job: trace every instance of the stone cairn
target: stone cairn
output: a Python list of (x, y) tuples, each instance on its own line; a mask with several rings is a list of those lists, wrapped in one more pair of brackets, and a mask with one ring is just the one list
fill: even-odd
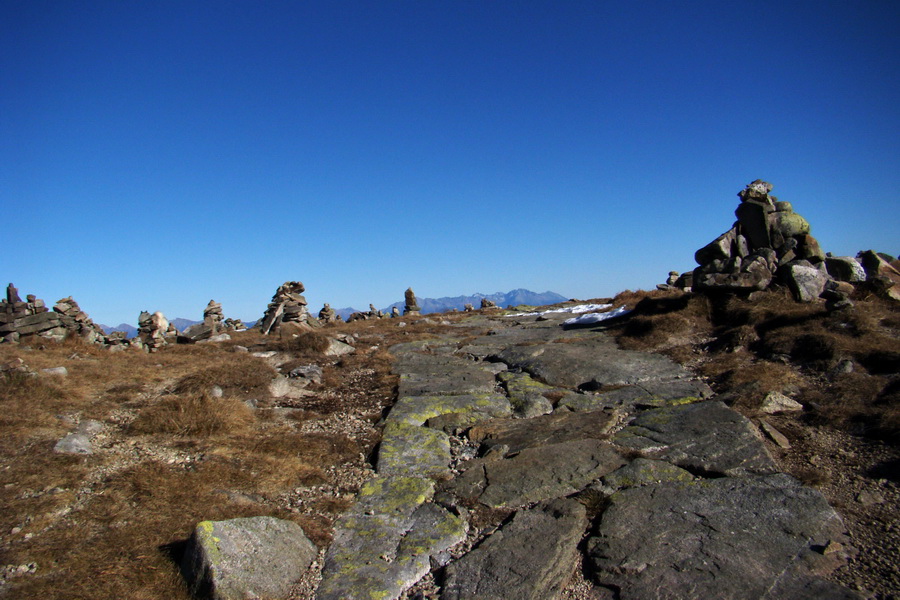
[(95, 324), (87, 314), (81, 310), (77, 302), (71, 296), (59, 300), (55, 305), (53, 310), (60, 315), (60, 319), (65, 327), (70, 331), (73, 331), (90, 343), (105, 344), (109, 341), (105, 333), (99, 325)]
[(81, 310), (77, 303), (70, 297), (59, 300), (50, 312), (44, 301), (29, 293), (23, 303), (16, 288), (11, 282), (6, 289), (6, 298), (0, 302), (0, 340), (7, 342), (16, 342), (23, 336), (36, 335), (43, 338), (60, 341), (72, 334), (79, 335), (90, 343), (105, 345), (110, 341), (100, 327), (93, 322), (88, 315)]
[(391, 318), (399, 318), (401, 315), (399, 308), (397, 306), (393, 306), (391, 309)]
[(319, 311), (318, 316), (319, 321), (323, 324), (334, 323), (342, 321), (341, 317), (336, 312), (330, 305), (329, 303), (325, 303), (322, 309)]
[(221, 304), (211, 299), (205, 308), (203, 314), (203, 321), (186, 328), (179, 339), (182, 341), (196, 342), (208, 339), (227, 329), (235, 329), (233, 320), (229, 326), (225, 320)]
[(303, 294), (305, 287), (301, 281), (288, 281), (281, 285), (277, 290), (267, 308), (259, 326), (262, 334), (278, 333), (287, 332), (296, 333), (310, 328), (310, 318), (307, 308), (307, 301)]
[(849, 299), (856, 283), (867, 282), (880, 295), (900, 300), (900, 270), (889, 259), (872, 251), (861, 252), (855, 257), (835, 257), (822, 251), (818, 242), (810, 233), (810, 225), (803, 217), (793, 211), (792, 205), (771, 195), (772, 184), (757, 179), (738, 194), (741, 201), (735, 212), (737, 219), (732, 228), (695, 253), (695, 260), (700, 266), (688, 273), (671, 272), (663, 288), (675, 287), (688, 291), (723, 291), (748, 294), (778, 284), (786, 285), (798, 301), (809, 302), (824, 298), (828, 309), (838, 309), (853, 305)]
[(738, 194), (741, 201), (735, 212), (737, 219), (732, 228), (695, 253), (695, 260), (700, 266), (693, 271), (691, 286), (696, 291), (718, 290), (748, 293), (765, 289), (777, 280), (788, 285), (798, 300), (810, 301), (822, 295), (830, 278), (825, 263), (825, 256), (816, 240), (810, 233), (810, 225), (803, 217), (794, 212), (790, 203), (780, 201), (770, 194), (773, 185), (757, 179)]
[(464, 306), (464, 312), (474, 312), (474, 308), (473, 304), (467, 302)]
[(486, 298), (481, 298), (481, 309), (494, 309), (498, 308), (497, 304), (493, 301)]
[(149, 352), (155, 352), (168, 343), (166, 336), (176, 334), (175, 329), (160, 311), (150, 314), (147, 310), (140, 313), (138, 320), (138, 334), (137, 338), (144, 349)]
[(403, 314), (416, 316), (421, 314), (421, 310), (418, 305), (416, 297), (411, 287), (405, 291), (405, 306)]

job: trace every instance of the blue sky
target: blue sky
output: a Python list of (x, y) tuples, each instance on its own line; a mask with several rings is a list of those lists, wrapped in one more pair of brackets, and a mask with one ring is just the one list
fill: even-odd
[(672, 271), (693, 269), (693, 252), (732, 226), (738, 190), (760, 177), (807, 219), (824, 250), (845, 256), (867, 248), (898, 254), (900, 170), (900, 2), (669, 2), (395, 1), (373, 2), (90, 1), (0, 0), (0, 206), (4, 214), (0, 276), (50, 303), (71, 294), (98, 323), (135, 323), (141, 309), (198, 320), (210, 298), (222, 302), (226, 316), (256, 320), (282, 281), (302, 280), (313, 312), (322, 306), (384, 306), (401, 299), (408, 285), (427, 298), (527, 287), (582, 298), (608, 296), (627, 288), (652, 288)]

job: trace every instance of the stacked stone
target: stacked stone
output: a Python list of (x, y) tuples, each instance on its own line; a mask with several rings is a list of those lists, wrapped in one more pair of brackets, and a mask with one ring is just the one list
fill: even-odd
[(825, 256), (816, 240), (810, 233), (810, 225), (803, 217), (794, 212), (790, 203), (780, 201), (770, 194), (773, 185), (757, 179), (738, 194), (741, 201), (735, 212), (737, 219), (733, 227), (696, 253), (695, 260), (700, 266), (693, 271), (693, 288), (697, 290), (724, 290), (738, 292), (749, 292), (766, 289), (774, 281), (779, 280), (788, 285), (798, 300), (809, 301), (822, 295), (830, 279), (825, 264)]
[(11, 282), (6, 289), (6, 298), (0, 304), (0, 339), (5, 342), (17, 342), (21, 336), (30, 335), (38, 335), (45, 338), (59, 340), (64, 339), (67, 333), (67, 329), (63, 324), (58, 313), (48, 311), (44, 301), (37, 298), (33, 295), (28, 295), (25, 302), (22, 301), (15, 286)]
[(329, 303), (325, 303), (323, 307), (318, 314), (318, 318), (321, 323), (326, 324), (336, 322), (340, 320), (339, 317), (335, 311), (330, 305)]
[(464, 306), (464, 312), (472, 312), (475, 310), (474, 307), (471, 303), (466, 303)]
[(166, 334), (171, 333), (174, 329), (162, 313), (158, 311), (152, 314), (144, 310), (139, 316), (138, 325), (138, 336), (137, 338), (144, 349), (150, 352), (155, 352), (161, 347), (167, 344)]
[(497, 304), (493, 301), (490, 300), (486, 298), (482, 298), (481, 301), (481, 309), (494, 309), (498, 308)]
[(421, 315), (421, 310), (417, 303), (416, 297), (411, 287), (405, 291), (405, 306), (403, 314), (406, 315)]
[(305, 287), (300, 281), (288, 281), (280, 286), (273, 297), (263, 317), (260, 321), (260, 329), (263, 334), (278, 332), (282, 329), (296, 331), (308, 329), (310, 319), (307, 308), (307, 301), (303, 295)]
[(236, 319), (226, 318), (224, 321), (224, 330), (241, 331), (247, 329), (247, 327), (241, 319)]
[(375, 308), (374, 304), (370, 303), (369, 308), (368, 314), (368, 318), (379, 319), (384, 317), (384, 313), (378, 309)]
[(224, 316), (221, 304), (211, 299), (204, 310), (203, 317), (204, 324), (212, 329), (213, 333), (217, 332), (221, 329), (221, 325), (224, 321)]
[(106, 344), (108, 340), (106, 335), (99, 325), (95, 324), (86, 313), (81, 310), (77, 302), (71, 296), (58, 300), (53, 309), (60, 316), (60, 320), (65, 328), (70, 331), (74, 332), (90, 343)]

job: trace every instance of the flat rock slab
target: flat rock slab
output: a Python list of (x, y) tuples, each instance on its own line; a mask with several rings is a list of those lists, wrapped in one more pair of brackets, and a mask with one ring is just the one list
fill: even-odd
[(494, 394), (463, 394), (455, 395), (402, 396), (392, 408), (386, 419), (386, 423), (399, 422), (415, 425), (425, 424), (429, 419), (448, 414), (460, 414), (480, 416), (481, 419), (510, 416), (511, 412), (510, 402), (503, 396)]
[(438, 478), (449, 476), (449, 466), (451, 458), (449, 436), (444, 432), (422, 426), (399, 422), (390, 422), (385, 427), (378, 455), (377, 472), (381, 475), (396, 475)]
[(595, 535), (588, 542), (589, 559), (599, 583), (617, 588), (620, 600), (707, 598), (763, 599), (812, 597), (803, 590), (830, 591), (821, 598), (846, 597), (847, 590), (815, 578), (836, 568), (840, 561), (837, 554), (823, 555), (820, 550), (831, 540), (844, 540), (844, 524), (818, 491), (804, 487), (785, 474), (763, 476), (715, 479), (632, 488), (613, 494)]
[(712, 396), (713, 392), (706, 383), (695, 379), (679, 379), (675, 380), (654, 380), (635, 385), (629, 385), (603, 392), (591, 393), (568, 393), (558, 402), (558, 409), (566, 409), (572, 411), (598, 410), (604, 408), (622, 408), (631, 411), (636, 407), (658, 406), (658, 407), (679, 405), (703, 400)]
[(399, 356), (393, 370), (400, 376), (398, 392), (399, 396), (450, 395), (489, 393), (493, 392), (496, 386), (496, 377), (493, 371), (475, 362), (454, 356), (422, 354), (413, 352)]
[(429, 501), (435, 489), (431, 480), (413, 477), (385, 477), (379, 476), (364, 484), (357, 497), (357, 502), (336, 523), (333, 541), (326, 554), (322, 580), (316, 595), (317, 600), (394, 600), (429, 572), (430, 558), (465, 539), (467, 524), (461, 519)]
[(557, 596), (576, 566), (577, 545), (587, 525), (584, 507), (575, 501), (563, 499), (518, 512), (508, 524), (485, 540), (480, 546), (447, 567), (441, 600), (474, 600), (478, 599), (515, 600), (543, 600)]
[(600, 411), (573, 413), (564, 412), (527, 419), (495, 419), (473, 427), (468, 431), (468, 436), (472, 441), (479, 442), (485, 448), (492, 448), (498, 446), (508, 446), (507, 453), (514, 453), (530, 448), (586, 439), (602, 439), (606, 437), (615, 420), (615, 416), (611, 411)]
[(685, 470), (663, 461), (638, 458), (603, 478), (603, 483), (610, 488), (618, 490), (633, 487), (637, 487), (667, 482), (680, 482), (685, 483), (694, 481), (695, 477)]
[(621, 350), (617, 349), (611, 339), (605, 338), (587, 339), (564, 343), (509, 347), (498, 354), (497, 358), (511, 367), (520, 368), (540, 380), (550, 385), (575, 389), (580, 388), (600, 389), (608, 385), (631, 385), (653, 380), (672, 380), (691, 377), (690, 373), (663, 355)]
[(645, 457), (665, 460), (696, 474), (739, 476), (751, 473), (761, 474), (777, 472), (776, 466), (749, 420), (718, 401), (707, 401), (687, 405), (649, 410), (641, 414), (627, 427), (614, 436), (614, 443), (642, 451)]
[(187, 580), (192, 594), (217, 600), (244, 600), (248, 598), (288, 598), (290, 587), (311, 564), (318, 551), (297, 523), (269, 517), (254, 517), (218, 521), (205, 521), (198, 524), (189, 542), (181, 564), (182, 572)]
[(459, 498), (472, 499), (492, 508), (516, 508), (527, 504), (566, 496), (580, 491), (593, 481), (624, 465), (626, 461), (605, 442), (595, 439), (585, 439), (522, 450), (511, 458), (474, 461), (470, 468), (444, 487)]
[(508, 371), (499, 374), (499, 378), (505, 386), (509, 399), (510, 404), (516, 415), (522, 418), (531, 418), (550, 413), (554, 410), (551, 403), (543, 394), (560, 391), (560, 389), (540, 383), (525, 373), (513, 373)]

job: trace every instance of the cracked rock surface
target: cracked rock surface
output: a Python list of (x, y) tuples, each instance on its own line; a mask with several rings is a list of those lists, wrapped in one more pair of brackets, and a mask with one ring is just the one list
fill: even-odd
[(375, 478), (364, 486), (354, 505), (337, 523), (317, 599), (436, 598), (443, 600), (557, 598), (575, 571), (583, 567), (591, 598), (856, 598), (856, 593), (821, 578), (847, 558), (834, 550), (845, 540), (843, 522), (820, 493), (779, 472), (752, 422), (715, 399), (709, 387), (670, 359), (656, 354), (621, 350), (601, 330), (564, 330), (560, 318), (520, 318), (515, 321), (498, 317), (460, 323), (460, 335), (391, 347), (399, 380), (398, 399), (385, 419)]

